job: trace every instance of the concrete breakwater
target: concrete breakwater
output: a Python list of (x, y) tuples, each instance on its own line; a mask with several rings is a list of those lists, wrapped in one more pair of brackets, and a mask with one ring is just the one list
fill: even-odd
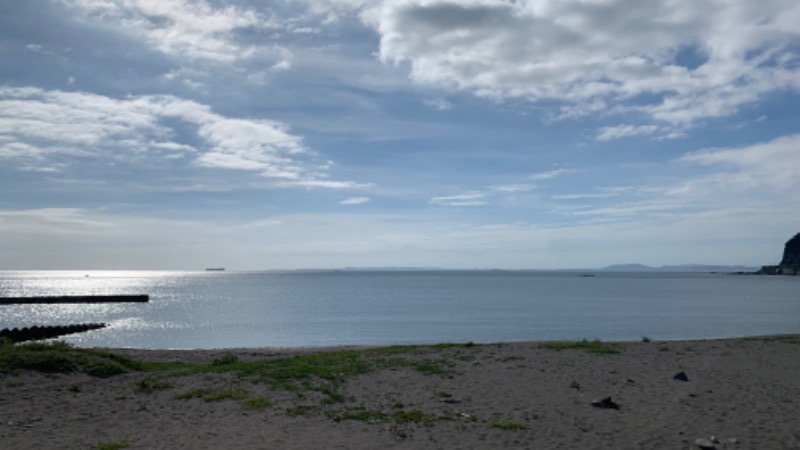
[(21, 304), (68, 304), (101, 303), (132, 302), (144, 303), (149, 301), (149, 295), (145, 294), (137, 294), (133, 295), (76, 295), (54, 296), (13, 297), (0, 297), (0, 305)]
[(7, 328), (0, 330), (0, 338), (5, 338), (10, 340), (15, 343), (34, 340), (50, 339), (69, 334), (78, 333), (103, 328), (107, 325), (103, 323), (88, 323), (84, 324), (59, 325), (53, 326), (37, 326), (9, 329)]

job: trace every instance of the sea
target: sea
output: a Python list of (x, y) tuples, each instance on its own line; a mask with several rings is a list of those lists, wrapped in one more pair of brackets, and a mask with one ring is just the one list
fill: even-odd
[(589, 339), (632, 341), (647, 337), (654, 340), (702, 339), (800, 333), (800, 277), (739, 275), (716, 273), (646, 273), (470, 270), (306, 270), (302, 271), (183, 272), (177, 271), (0, 271), (0, 296), (149, 294), (149, 303), (0, 305), (0, 328), (87, 323), (106, 323), (105, 328), (59, 338), (77, 346), (170, 349), (194, 349), (266, 347), (283, 348), (446, 343), (481, 343)]

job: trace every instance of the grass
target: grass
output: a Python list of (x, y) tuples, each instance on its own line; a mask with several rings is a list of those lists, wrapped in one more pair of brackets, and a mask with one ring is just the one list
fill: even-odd
[(186, 400), (196, 398), (200, 398), (207, 402), (215, 402), (225, 400), (227, 399), (236, 400), (242, 399), (247, 397), (247, 392), (242, 390), (226, 389), (211, 391), (203, 389), (198, 389), (174, 395), (174, 398), (180, 400)]
[(247, 410), (262, 410), (270, 405), (270, 401), (265, 397), (261, 396), (258, 396), (248, 399), (242, 403), (242, 407)]
[(504, 420), (494, 419), (489, 421), (489, 426), (493, 428), (502, 429), (500, 430), (517, 431), (524, 430), (526, 427), (520, 423), (509, 420)]
[[(354, 350), (330, 351), (242, 362), (235, 354), (227, 353), (206, 364), (193, 364), (173, 362), (142, 362), (101, 350), (77, 348), (63, 342), (36, 342), (17, 345), (2, 340), (0, 344), (0, 374), (30, 370), (48, 373), (66, 373), (79, 372), (101, 377), (136, 371), (150, 374), (134, 383), (138, 392), (147, 394), (174, 387), (166, 379), (199, 374), (210, 375), (231, 374), (241, 382), (263, 383), (275, 389), (293, 392), (301, 399), (310, 391), (320, 395), (317, 405), (303, 405), (285, 410), (288, 415), (301, 415), (326, 411), (333, 420), (391, 421), (397, 424), (428, 424), (439, 419), (419, 411), (396, 408), (390, 413), (348, 408), (332, 412), (327, 405), (343, 404), (356, 399), (344, 397), (342, 387), (347, 379), (377, 371), (404, 369), (431, 376), (453, 376), (457, 360), (470, 354), (475, 344), (452, 344), (393, 346)], [(218, 390), (200, 389), (176, 393), (172, 398), (180, 400), (201, 399), (207, 402), (227, 400), (240, 400), (243, 409), (262, 410), (271, 403), (267, 398), (258, 396), (250, 398), (245, 390), (228, 388)], [(81, 387), (74, 385), (70, 391), (78, 393)]]
[(142, 364), (129, 358), (102, 350), (77, 348), (62, 341), (44, 342), (31, 342), (20, 344), (14, 344), (7, 340), (0, 340), (0, 374), (13, 374), (28, 370), (50, 373), (64, 373), (81, 372), (97, 377), (108, 377), (119, 374), (142, 369)]
[(150, 377), (146, 377), (136, 382), (136, 387), (139, 392), (146, 393), (152, 393), (158, 390), (163, 390), (172, 387), (170, 383)]
[[(182, 365), (172, 372), (174, 376), (188, 375), (199, 373), (234, 373), (239, 379), (268, 385), (273, 388), (294, 392), (300, 397), (310, 390), (323, 394), (322, 404), (342, 403), (346, 400), (340, 393), (340, 387), (347, 378), (387, 369), (407, 368), (427, 375), (450, 376), (454, 363), (444, 358), (425, 358), (427, 354), (440, 349), (454, 347), (458, 344), (444, 344), (433, 346), (398, 346), (359, 350), (347, 350), (304, 354), (281, 358), (275, 358), (253, 361), (241, 361), (233, 355), (218, 358), (211, 365)], [(409, 352), (418, 358), (411, 359), (400, 356)]]
[(576, 381), (572, 381), (569, 386), (570, 388), (575, 389), (580, 391), (581, 387), (580, 383)]
[(642, 342), (647, 343), (651, 342), (651, 339), (647, 336), (643, 336), (642, 338)]
[(449, 416), (439, 416), (427, 414), (417, 409), (395, 411), (391, 414), (380, 411), (357, 407), (341, 410), (327, 411), (326, 416), (330, 419), (338, 422), (346, 420), (354, 420), (369, 423), (379, 423), (392, 422), (396, 425), (406, 425), (410, 424), (428, 426), (440, 420), (452, 420), (453, 418)]
[(563, 341), (551, 342), (543, 344), (545, 348), (546, 348), (558, 351), (569, 349), (582, 349), (590, 353), (601, 354), (615, 354), (620, 352), (613, 343), (605, 343), (597, 339), (590, 341), (583, 339), (579, 341)]

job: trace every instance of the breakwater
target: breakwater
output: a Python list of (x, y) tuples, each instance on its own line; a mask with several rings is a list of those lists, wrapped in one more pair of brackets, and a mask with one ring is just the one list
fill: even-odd
[(135, 295), (87, 295), (47, 296), (19, 297), (0, 297), (0, 305), (21, 304), (73, 304), (96, 303), (106, 303), (129, 302), (145, 303), (149, 301), (149, 295), (145, 294), (137, 294)]
[(15, 343), (20, 342), (55, 338), (64, 335), (79, 333), (106, 327), (105, 323), (88, 323), (86, 324), (56, 325), (57, 326), (37, 326), (9, 329), (7, 328), (0, 330), (0, 338), (5, 338)]

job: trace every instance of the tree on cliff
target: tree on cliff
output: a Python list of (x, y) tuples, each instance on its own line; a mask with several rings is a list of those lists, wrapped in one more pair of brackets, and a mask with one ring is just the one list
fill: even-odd
[(800, 233), (797, 233), (796, 235), (786, 242), (784, 250), (783, 257), (780, 264), (782, 266), (791, 266), (795, 267), (800, 266)]

